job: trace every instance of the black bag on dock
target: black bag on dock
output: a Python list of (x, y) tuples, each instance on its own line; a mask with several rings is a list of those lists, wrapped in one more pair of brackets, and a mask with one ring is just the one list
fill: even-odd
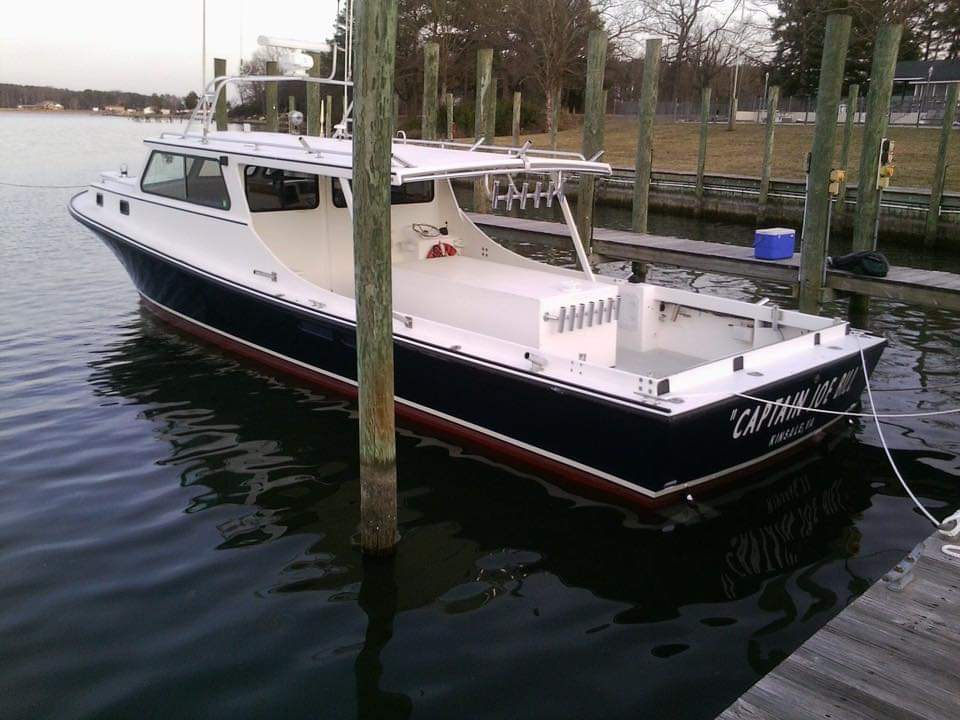
[(834, 269), (872, 277), (885, 277), (889, 269), (889, 263), (882, 253), (875, 251), (863, 251), (852, 253), (838, 257), (828, 257), (828, 266)]

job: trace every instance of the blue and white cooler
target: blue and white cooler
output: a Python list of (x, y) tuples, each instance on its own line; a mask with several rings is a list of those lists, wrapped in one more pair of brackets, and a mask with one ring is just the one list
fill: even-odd
[(755, 258), (769, 260), (790, 259), (794, 253), (795, 237), (795, 230), (787, 228), (769, 228), (755, 230), (754, 252)]

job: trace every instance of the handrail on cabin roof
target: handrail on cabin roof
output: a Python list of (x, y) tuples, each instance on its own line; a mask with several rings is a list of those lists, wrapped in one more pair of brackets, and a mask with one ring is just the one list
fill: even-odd
[[(600, 164), (586, 159), (581, 154), (571, 152), (539, 151), (531, 148), (510, 146), (477, 146), (485, 152), (503, 156), (508, 159), (525, 161), (523, 167), (507, 168), (503, 167), (481, 168), (467, 164), (460, 170), (449, 168), (441, 170), (418, 170), (419, 166), (392, 152), (392, 159), (404, 175), (421, 175), (420, 179), (443, 179), (455, 177), (474, 177), (482, 175), (501, 175), (505, 173), (546, 173), (556, 168), (532, 168), (527, 160), (532, 155), (534, 160), (547, 161), (553, 159), (564, 162)], [(326, 154), (342, 157), (352, 157), (352, 150), (318, 147), (307, 144), (308, 150), (291, 144), (243, 138), (232, 138), (215, 135), (205, 137), (198, 133), (179, 133), (161, 132), (160, 139), (193, 140), (205, 144), (212, 142), (248, 146), (254, 148), (269, 147), (298, 152), (313, 158)], [(434, 147), (463, 153), (467, 156), (476, 154), (470, 150), (474, 146), (464, 143), (447, 141), (407, 140), (395, 144)], [(609, 165), (604, 164), (608, 170), (602, 172), (591, 168), (563, 167), (567, 170), (609, 175)], [(307, 142), (311, 136), (294, 136)], [(414, 170), (405, 174), (402, 170)], [(297, 158), (289, 158), (295, 163)]]

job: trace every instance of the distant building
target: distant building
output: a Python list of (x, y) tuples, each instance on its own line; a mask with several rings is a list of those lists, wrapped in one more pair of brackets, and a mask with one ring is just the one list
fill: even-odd
[(143, 114), (146, 115), (151, 115), (156, 114), (156, 109), (152, 106), (146, 106), (143, 110)]
[(17, 106), (17, 110), (40, 111), (62, 111), (64, 108), (62, 104), (51, 101), (44, 101), (36, 104), (22, 104)]
[(160, 110), (160, 114), (164, 116), (168, 116), (171, 115), (171, 110), (168, 108), (161, 108)]
[(126, 108), (121, 105), (107, 105), (102, 108), (102, 114), (115, 115), (121, 115), (126, 112)]
[(938, 60), (934, 61), (905, 61), (897, 63), (894, 80), (895, 86), (894, 95), (912, 95), (916, 97), (941, 98), (945, 96), (947, 86), (951, 83), (960, 82), (960, 60)]

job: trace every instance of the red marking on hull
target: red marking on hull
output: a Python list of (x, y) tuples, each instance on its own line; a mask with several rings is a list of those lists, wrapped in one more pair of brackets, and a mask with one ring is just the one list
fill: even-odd
[[(713, 494), (738, 480), (757, 475), (760, 470), (782, 462), (823, 439), (830, 432), (822, 429), (807, 440), (757, 464), (718, 477), (691, 488), (666, 489), (663, 494), (653, 497), (619, 485), (604, 478), (512, 444), (397, 401), (396, 414), (409, 426), (427, 430), (454, 440), (466, 446), (547, 474), (546, 480), (591, 497), (606, 501), (616, 498), (644, 511), (676, 504), (687, 493), (696, 492), (698, 499)], [(148, 310), (174, 327), (221, 348), (309, 383), (351, 398), (358, 396), (356, 386), (232, 339), (173, 313), (141, 295), (142, 302)]]

